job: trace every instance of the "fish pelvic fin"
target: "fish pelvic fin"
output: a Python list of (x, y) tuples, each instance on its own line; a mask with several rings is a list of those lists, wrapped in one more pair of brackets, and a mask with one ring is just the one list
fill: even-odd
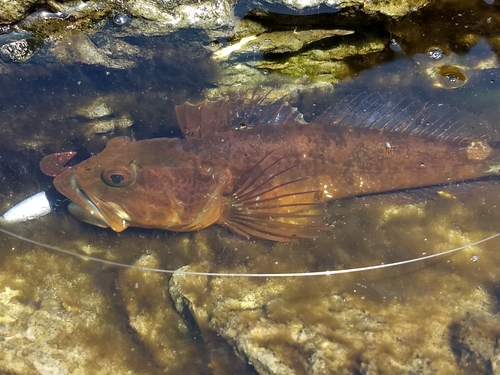
[(302, 239), (316, 239), (322, 230), (327, 230), (331, 228), (324, 222), (326, 215), (324, 204), (320, 200), (321, 192), (310, 188), (310, 178), (306, 176), (301, 176), (296, 173), (296, 165), (288, 165), (284, 159), (279, 157), (272, 157), (273, 152), (270, 152), (256, 164), (245, 172), (236, 183), (230, 195), (226, 199), (219, 223), (236, 233), (247, 238), (258, 238), (267, 240), (284, 242)]

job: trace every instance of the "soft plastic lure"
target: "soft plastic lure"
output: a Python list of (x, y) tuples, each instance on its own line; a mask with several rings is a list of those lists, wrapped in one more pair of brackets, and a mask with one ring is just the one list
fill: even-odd
[[(51, 204), (47, 196), (46, 192), (40, 192), (25, 199), (0, 216), (0, 222), (9, 223), (16, 223), (39, 218), (48, 214), (52, 211)], [(76, 154), (75, 150), (67, 152), (60, 152), (51, 154), (44, 157), (40, 162), (40, 167), (43, 173), (52, 177), (56, 177), (64, 171), (71, 168), (71, 166), (65, 166)]]
[(67, 163), (76, 155), (76, 151), (70, 151), (68, 152), (60, 152), (48, 155), (41, 159), (40, 164), (40, 168), (44, 174), (54, 177), (58, 176), (60, 174), (67, 169), (71, 168), (71, 166), (66, 166)]
[(25, 221), (39, 218), (48, 214), (52, 211), (50, 202), (47, 197), (46, 192), (40, 192), (30, 197), (17, 204), (5, 213), (0, 218), (0, 222), (13, 223), (17, 223)]

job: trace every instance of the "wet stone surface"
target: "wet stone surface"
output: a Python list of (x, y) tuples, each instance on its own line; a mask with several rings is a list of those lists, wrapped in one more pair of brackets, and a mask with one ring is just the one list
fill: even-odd
[[(74, 259), (67, 260), (63, 263), (56, 260), (53, 254), (32, 252), (23, 256), (14, 255), (3, 259), (4, 269), (0, 274), (0, 310), (2, 310), (0, 335), (2, 336), (0, 366), (3, 372), (15, 374), (49, 374), (87, 373), (95, 371), (95, 365), (89, 358), (99, 359), (99, 363), (102, 373), (111, 373), (117, 371), (124, 373), (132, 370), (139, 374), (151, 373), (154, 366), (142, 359), (141, 351), (123, 328), (124, 322), (114, 319), (113, 296), (102, 291), (97, 294), (91, 275)], [(26, 278), (12, 276), (14, 275), (31, 275)], [(96, 347), (97, 342), (108, 343)], [(43, 268), (38, 266), (44, 264)]]
[[(101, 1), (28, 1), (0, 1), (0, 212), (52, 184), (52, 179), (42, 174), (37, 164), (44, 155), (75, 149), (82, 158), (101, 151), (109, 138), (123, 135), (144, 138), (180, 135), (174, 116), (174, 104), (221, 98), (230, 90), (271, 92), (270, 99), (286, 97), (312, 118), (330, 105), (332, 96), (365, 91), (398, 91), (485, 115), (492, 125), (493, 140), (498, 140), (498, 54), (500, 50), (500, 12), (494, 2), (370, 1), (167, 2), (154, 0), (113, 2)], [(210, 374), (493, 374), (498, 373), (498, 286), (500, 282), (498, 241), (471, 247), (451, 256), (392, 269), (320, 277), (252, 278), (157, 274), (143, 269), (122, 269), (52, 252), (1, 234), (0, 239), (0, 372), (14, 374), (176, 374), (183, 373)], [(281, 244), (244, 239), (216, 226), (198, 233), (184, 233), (131, 229), (119, 234), (84, 224), (70, 217), (60, 200), (55, 214), (10, 228), (27, 237), (79, 253), (135, 266), (187, 271), (242, 273), (273, 273), (336, 270), (401, 261), (469, 244), (498, 232), (498, 186), (494, 183), (484, 190), (473, 186), (462, 195), (446, 190), (429, 200), (391, 198), (338, 201), (328, 205), (332, 229), (316, 240)], [(387, 152), (398, 152), (391, 144)]]
[(468, 368), (471, 373), (496, 373), (499, 371), (498, 348), (496, 344), (498, 336), (498, 315), (484, 312), (473, 311), (460, 318), (453, 322), (450, 326), (450, 331), (451, 347), (457, 361), (460, 365)]
[[(227, 278), (174, 275), (170, 281), (170, 293), (179, 312), (189, 311), (195, 318), (203, 334), (209, 337), (213, 330), (225, 339), (261, 374), (319, 374), (330, 373), (349, 374), (353, 371), (369, 374), (401, 373), (444, 374), (470, 373), (471, 365), (486, 372), (496, 355), (491, 344), (498, 336), (497, 330), (490, 327), (494, 322), (495, 300), (487, 290), (468, 283), (461, 270), (470, 272), (477, 249), (472, 248), (452, 259), (439, 261), (437, 268), (421, 265), (359, 274), (327, 276), (314, 278)], [(470, 240), (467, 236), (454, 233), (453, 222), (440, 216), (433, 224), (438, 236), (449, 235), (448, 243), (457, 246)], [(247, 247), (254, 249), (252, 266), (245, 269), (244, 273), (263, 272), (282, 271), (280, 264), (263, 270), (258, 245)], [(415, 206), (384, 208), (386, 220), (405, 221)], [(180, 271), (208, 271), (207, 263), (183, 267)], [(498, 262), (493, 248), (479, 258), (484, 262)], [(461, 211), (462, 220), (471, 220), (469, 211), (454, 207), (455, 216)], [(432, 216), (424, 205), (421, 217), (427, 220)], [(420, 237), (401, 227), (401, 232), (413, 238)], [(296, 247), (294, 257), (306, 257)], [(343, 243), (340, 233), (333, 233), (339, 243)], [(280, 252), (280, 246), (273, 246), (274, 255)], [(480, 278), (487, 282), (492, 275)], [(476, 316), (478, 310), (485, 312)], [(415, 341), (423, 344), (414, 346)]]

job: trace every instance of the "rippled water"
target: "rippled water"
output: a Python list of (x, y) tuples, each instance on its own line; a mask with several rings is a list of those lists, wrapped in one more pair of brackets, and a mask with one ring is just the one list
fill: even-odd
[[(380, 30), (385, 46), (378, 52), (346, 58), (350, 71), (330, 90), (315, 70), (301, 78), (270, 67), (269, 63), (287, 57), (261, 54), (243, 56), (236, 62), (213, 62), (204, 46), (210, 42), (200, 35), (176, 34), (170, 37), (134, 38), (132, 44), (155, 56), (141, 58), (132, 69), (123, 70), (76, 63), (62, 64), (49, 60), (55, 46), (48, 44), (26, 63), (8, 63), (13, 73), (0, 76), (0, 176), (2, 180), (0, 191), (2, 212), (24, 198), (51, 186), (51, 179), (39, 170), (38, 163), (44, 155), (59, 151), (77, 150), (82, 158), (100, 151), (111, 136), (133, 135), (139, 139), (180, 134), (174, 120), (173, 106), (187, 100), (199, 100), (218, 89), (227, 90), (227, 81), (237, 63), (252, 66), (256, 59), (267, 64), (260, 82), (268, 82), (269, 87), (303, 89), (295, 103), (309, 119), (319, 114), (333, 98), (362, 91), (390, 91), (411, 94), (423, 101), (439, 102), (480, 115), (490, 123), (490, 128), (477, 130), (490, 134), (491, 140), (500, 140), (498, 123), (500, 88), (498, 56), (500, 33), (492, 19), (485, 3), (472, 9), (441, 12), (438, 19), (424, 11), (390, 25), (391, 33)], [(194, 272), (265, 273), (308, 272), (362, 267), (411, 259), (459, 247), (500, 232), (500, 207), (498, 178), (428, 197), (401, 194), (341, 200), (328, 205), (332, 229), (316, 240), (285, 244), (245, 240), (217, 226), (197, 233), (174, 233), (152, 230), (131, 229), (119, 234), (78, 222), (65, 211), (64, 202), (57, 202), (57, 211), (37, 220), (11, 226), (7, 229), (31, 239), (95, 257), (128, 264), (173, 270), (189, 264)], [(70, 347), (73, 339), (89, 348), (81, 352), (140, 373), (211, 373), (254, 373), (253, 369), (238, 361), (227, 343), (208, 334), (205, 327), (197, 327), (192, 314), (177, 315), (168, 296), (168, 276), (144, 271), (125, 270), (61, 254), (1, 234), (0, 287), (20, 291), (14, 299), (31, 312), (17, 315), (20, 331), (43, 320), (36, 314), (46, 313), (47, 325), (53, 318), (58, 332), (36, 331), (32, 336), (45, 337), (55, 347)], [(312, 308), (321, 297), (341, 295), (360, 310), (386, 313), (385, 317), (396, 328), (402, 319), (421, 319), (424, 326), (439, 322), (446, 326), (446, 317), (497, 304), (500, 258), (497, 253), (498, 238), (450, 256), (405, 266), (353, 274), (319, 277), (232, 281), (214, 281), (184, 287), (191, 300), (209, 304), (226, 295), (236, 299), (267, 284), (281, 304), (268, 314), (277, 322), (287, 322), (284, 311), (293, 310), (304, 322), (343, 325)], [(104, 110), (103, 118), (132, 123), (132, 127), (113, 128), (96, 135), (99, 124), (88, 114), (95, 108)], [(429, 337), (425, 330), (408, 340), (408, 346), (425, 355)], [(328, 39), (309, 48), (320, 50), (338, 42)], [(451, 358), (434, 359), (434, 368), (443, 369)], [(367, 30), (344, 38), (364, 40)], [(475, 298), (479, 290), (484, 291), (490, 300)], [(32, 344), (25, 349), (34, 353), (42, 347)], [(456, 312), (444, 308), (456, 303)]]

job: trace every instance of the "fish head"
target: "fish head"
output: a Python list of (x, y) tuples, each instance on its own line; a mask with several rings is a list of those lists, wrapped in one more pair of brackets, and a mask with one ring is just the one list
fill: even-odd
[(77, 218), (85, 222), (102, 227), (109, 227), (118, 233), (130, 226), (149, 228), (159, 228), (177, 231), (189, 231), (204, 228), (214, 223), (220, 216), (222, 201), (221, 195), (227, 176), (224, 170), (201, 161), (195, 153), (184, 151), (180, 145), (181, 140), (164, 138), (142, 141), (137, 141), (124, 137), (118, 137), (110, 140), (103, 151), (56, 176), (54, 183), (56, 189), (70, 200), (69, 211)]

